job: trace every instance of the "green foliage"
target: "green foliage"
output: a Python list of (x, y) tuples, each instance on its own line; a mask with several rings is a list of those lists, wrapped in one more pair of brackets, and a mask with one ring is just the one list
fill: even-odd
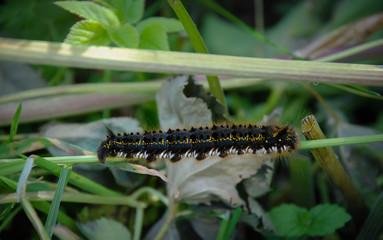
[(110, 36), (115, 44), (119, 46), (120, 47), (132, 48), (136, 48), (138, 47), (139, 37), (137, 31), (130, 23), (126, 23), (117, 30), (112, 32), (110, 32)]
[[(141, 231), (146, 239), (160, 238), (166, 234), (187, 239), (199, 238), (204, 239), (234, 239), (239, 232), (251, 240), (255, 236), (305, 239), (330, 234), (336, 238), (347, 238), (350, 231), (355, 233), (358, 219), (353, 215), (353, 222), (339, 231), (351, 218), (341, 207), (324, 203), (345, 203), (339, 192), (308, 154), (288, 156), (277, 169), (275, 162), (260, 163), (258, 171), (254, 166), (258, 162), (243, 156), (215, 160), (158, 164), (159, 171), (121, 159), (113, 159), (105, 165), (97, 164), (97, 157), (92, 154), (105, 136), (105, 125), (117, 132), (135, 132), (198, 125), (211, 125), (211, 120), (223, 115), (222, 107), (200, 87), (196, 88), (181, 84), (189, 77), (181, 76), (164, 84), (157, 79), (169, 75), (157, 74), (150, 66), (146, 68), (154, 73), (97, 70), (89, 71), (51, 66), (53, 82), (67, 85), (26, 91), (18, 86), (36, 85), (26, 74), (18, 78), (24, 79), (16, 85), (8, 75), (24, 71), (6, 64), (0, 71), (5, 73), (6, 83), (11, 82), (20, 93), (2, 99), (0, 107), (15, 103), (5, 119), (1, 108), (2, 131), (0, 150), (0, 234), (3, 239), (31, 239), (46, 234), (39, 218), (45, 219), (46, 232), (59, 239), (69, 239), (74, 236), (60, 236), (60, 231), (78, 235), (74, 238), (101, 239), (141, 239)], [(319, 84), (307, 84), (314, 92), (309, 92), (298, 83), (245, 78), (241, 79), (223, 79), (219, 80), (226, 92), (225, 96), (230, 108), (230, 122), (251, 123), (259, 122), (266, 115), (282, 108), (280, 123), (295, 125), (298, 131), (299, 121), (308, 113), (314, 113), (322, 126), (327, 125), (326, 135), (332, 139), (302, 142), (299, 150), (325, 146), (350, 145), (339, 149), (339, 159), (343, 159), (347, 173), (357, 182), (359, 193), (372, 205), (382, 184), (382, 143), (375, 143), (382, 140), (383, 113), (379, 107), (381, 88), (376, 87), (366, 90), (357, 85)], [(170, 7), (160, 1), (151, 1), (144, 14), (145, 0), (106, 0), (57, 2), (61, 9), (48, 0), (19, 0), (6, 2), (0, 9), (0, 23), (3, 32), (17, 38), (61, 41), (68, 29), (72, 26), (65, 42), (79, 45), (107, 45), (129, 48), (168, 50), (176, 46), (185, 51), (191, 51), (189, 39), (175, 34), (184, 28), (179, 20), (170, 18)], [(326, 35), (326, 28), (333, 28), (362, 16), (380, 11), (383, 5), (381, 0), (342, 0), (338, 3), (328, 0), (315, 0), (309, 5), (295, 1), (289, 2), (290, 8), (283, 11), (282, 20), (272, 28), (267, 26), (263, 35), (251, 33), (252, 26), (246, 26), (237, 19), (246, 20), (245, 10), (231, 13), (239, 18), (228, 17), (226, 12), (216, 11), (227, 19), (213, 16), (211, 9), (202, 9), (209, 14), (201, 14), (200, 4), (190, 0), (186, 7), (198, 27), (203, 29), (203, 36), (211, 53), (253, 56), (274, 56), (283, 53), (281, 47), (292, 50), (319, 33)], [(360, 239), (373, 239), (378, 237), (382, 228), (382, 195), (380, 195), (358, 235)], [(64, 123), (54, 126), (27, 122), (57, 119)], [(312, 206), (314, 202), (320, 204), (309, 210), (290, 204), (272, 208), (282, 202), (292, 202), (299, 205)], [(20, 221), (26, 213), (30, 220), (20, 232)], [(304, 158), (307, 164), (303, 172), (295, 158)], [(19, 154), (45, 156), (25, 161)], [(324, 61), (345, 61), (335, 54), (330, 56)], [(277, 48), (264, 45), (269, 39), (278, 42)], [(224, 7), (232, 11), (235, 1), (226, 1)], [(303, 64), (297, 73), (298, 79), (307, 77), (299, 71), (307, 71)], [(352, 56), (365, 50), (355, 49), (342, 56)], [(105, 109), (111, 112), (107, 119), (103, 119), (101, 112)], [(366, 58), (370, 62), (381, 62), (382, 58)], [(23, 97), (22, 115), (19, 120), (21, 107), (17, 102)], [(277, 236), (270, 236), (273, 226), (271, 219), (275, 226)], [(266, 24), (270, 24), (269, 12), (265, 11)], [(366, 143), (357, 149), (349, 144)], [(15, 192), (18, 186), (17, 193), (23, 204), (18, 204)], [(74, 14), (83, 18), (74, 24)], [(290, 179), (286, 178), (286, 167), (290, 169)], [(64, 107), (75, 105), (77, 112)], [(374, 43), (376, 48), (382, 46), (381, 40)], [(240, 66), (242, 62), (233, 62), (229, 64)], [(215, 65), (213, 61), (207, 68), (213, 69)], [(269, 216), (263, 209), (272, 209)], [(329, 117), (328, 109), (336, 113)], [(220, 170), (212, 174), (211, 167)], [(296, 194), (304, 188), (306, 194)], [(154, 97), (162, 84), (161, 93)], [(74, 114), (83, 114), (77, 117), (67, 117)], [(328, 103), (328, 108), (323, 107), (322, 102)], [(126, 117), (115, 116), (132, 116), (139, 121)], [(246, 206), (246, 212), (237, 206)], [(32, 66), (41, 70), (47, 67)], [(12, 93), (5, 88), (2, 93)], [(287, 60), (285, 68), (290, 69)]]
[(65, 41), (69, 43), (75, 43), (79, 45), (108, 45), (111, 40), (107, 33), (101, 24), (97, 22), (90, 20), (84, 20), (78, 22), (71, 27), (70, 33), (67, 37)]
[(70, 12), (80, 16), (80, 17), (100, 23), (104, 28), (109, 29), (116, 29), (120, 27), (120, 22), (118, 18), (114, 13), (114, 12), (107, 8), (94, 3), (86, 1), (82, 2), (78, 1), (66, 1), (64, 2), (56, 2), (57, 5), (65, 9)]
[(305, 209), (292, 204), (282, 204), (281, 206), (273, 208), (270, 212), (269, 215), (276, 229), (276, 235), (284, 237), (300, 237), (307, 235), (311, 237), (318, 236), (322, 236), (333, 233), (338, 229), (344, 226), (344, 224), (351, 220), (351, 216), (342, 208), (334, 204), (324, 204), (318, 205), (309, 211)]
[(65, 41), (67, 43), (75, 45), (107, 45), (111, 42), (117, 46), (127, 48), (138, 48), (160, 50), (169, 50), (169, 45), (167, 37), (167, 33), (177, 32), (183, 29), (181, 23), (175, 19), (159, 17), (153, 17), (140, 21), (143, 15), (145, 0), (119, 0), (101, 1), (101, 0), (96, 3), (84, 1), (75, 1), (55, 2), (58, 6), (85, 19), (73, 25)]
[(89, 239), (99, 240), (112, 239), (124, 239), (129, 240), (131, 239), (131, 235), (128, 229), (123, 225), (121, 223), (111, 219), (101, 218), (93, 222), (82, 223), (78, 225), (82, 233)]
[(11, 123), (10, 133), (9, 135), (8, 142), (12, 142), (13, 138), (17, 132), (18, 127), (18, 123), (22, 108), (22, 103), (20, 102), (18, 107), (15, 113)]
[(140, 35), (140, 39), (139, 48), (147, 49), (151, 49), (156, 50), (154, 49), (163, 50), (169, 50), (169, 47), (166, 34), (165, 29), (162, 24), (158, 23), (153, 23), (143, 29)]

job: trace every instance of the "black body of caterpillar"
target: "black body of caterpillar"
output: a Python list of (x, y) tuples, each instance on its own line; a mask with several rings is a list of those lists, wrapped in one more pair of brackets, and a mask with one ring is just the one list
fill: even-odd
[(145, 132), (146, 133), (114, 134), (109, 128), (107, 139), (102, 142), (97, 151), (100, 162), (104, 163), (107, 157), (143, 158), (150, 162), (154, 161), (158, 158), (169, 158), (173, 162), (177, 162), (183, 157), (194, 157), (198, 160), (202, 160), (208, 156), (213, 155), (217, 155), (223, 158), (230, 154), (236, 154), (251, 153), (255, 154), (290, 153), (296, 149), (299, 142), (299, 136), (292, 127), (287, 126), (267, 125), (263, 126), (255, 125), (233, 125), (231, 126), (224, 126), (202, 127), (198, 128), (169, 130), (166, 132), (159, 131)]

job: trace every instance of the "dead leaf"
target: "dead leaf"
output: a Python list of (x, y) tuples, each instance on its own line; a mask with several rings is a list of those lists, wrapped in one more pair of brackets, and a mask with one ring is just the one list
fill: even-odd
[(334, 30), (313, 42), (306, 47), (295, 52), (300, 57), (311, 59), (315, 59), (319, 57), (330, 50), (351, 45), (358, 44), (365, 41), (370, 36), (383, 28), (383, 13), (379, 13), (374, 15), (361, 19), (346, 25)]

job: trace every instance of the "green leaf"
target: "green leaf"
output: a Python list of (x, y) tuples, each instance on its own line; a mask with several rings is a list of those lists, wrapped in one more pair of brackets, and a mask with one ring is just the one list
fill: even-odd
[(163, 50), (167, 51), (169, 50), (169, 46), (165, 29), (162, 24), (158, 23), (153, 23), (142, 30), (140, 37), (139, 48), (146, 49), (159, 50)]
[[(113, 0), (113, 4), (118, 12), (117, 14), (122, 17), (120, 18), (123, 23), (124, 23), (128, 22), (132, 24), (136, 23), (142, 18), (144, 11), (145, 4), (145, 0), (127, 0), (129, 1), (123, 0)], [(123, 13), (121, 14), (118, 13)]]
[(76, 45), (107, 45), (111, 41), (107, 33), (103, 27), (100, 23), (89, 20), (85, 20), (78, 22), (74, 25), (73, 25), (68, 35), (65, 40), (65, 43)]
[(79, 224), (79, 227), (81, 231), (88, 239), (100, 240), (111, 239), (109, 240), (118, 239), (123, 239), (127, 240), (131, 239), (131, 235), (129, 231), (125, 226), (118, 222), (111, 219), (101, 218), (97, 220), (92, 222), (88, 222), (84, 224)]
[(139, 36), (137, 31), (131, 24), (127, 23), (122, 26), (122, 27), (115, 31), (109, 33), (114, 43), (120, 47), (131, 48), (138, 48)]
[(316, 206), (309, 211), (292, 204), (282, 204), (281, 206), (274, 208), (270, 211), (269, 215), (275, 227), (277, 236), (290, 237), (300, 237), (305, 235), (314, 236), (321, 236), (335, 232), (336, 229), (343, 227), (345, 223), (349, 221), (351, 217), (344, 209), (334, 204), (324, 204)]
[[(295, 205), (291, 204), (282, 204), (281, 206), (274, 208), (270, 211), (269, 215), (275, 227), (277, 236), (292, 237), (298, 237), (304, 235), (307, 231), (308, 226), (306, 225), (309, 221), (308, 217), (308, 211)], [(303, 219), (303, 224), (301, 220), (301, 219)]]
[(333, 204), (323, 204), (315, 207), (310, 210), (310, 214), (313, 220), (308, 232), (309, 236), (321, 236), (335, 232), (339, 228), (343, 227), (347, 222), (351, 220), (351, 216), (341, 207), (337, 205)]
[(9, 135), (8, 142), (12, 142), (13, 138), (17, 132), (19, 118), (21, 113), (22, 107), (22, 103), (20, 102), (18, 107), (15, 113), (11, 123), (10, 133)]
[(158, 23), (162, 24), (165, 29), (166, 32), (169, 33), (177, 32), (183, 29), (184, 29), (182, 23), (178, 20), (173, 18), (157, 17), (153, 17), (140, 21), (136, 26), (137, 30), (141, 33), (143, 29), (144, 29), (148, 26), (154, 23)]
[(73, 13), (88, 20), (91, 20), (100, 23), (104, 28), (109, 29), (116, 29), (120, 27), (120, 22), (118, 18), (115, 13), (111, 10), (95, 3), (86, 1), (82, 2), (78, 1), (60, 1), (55, 3), (57, 5), (72, 13)]
[(109, 8), (114, 9), (115, 12), (118, 17), (122, 23), (129, 23), (133, 24), (138, 22), (142, 17), (144, 12), (145, 2), (145, 0), (97, 0), (95, 1)]

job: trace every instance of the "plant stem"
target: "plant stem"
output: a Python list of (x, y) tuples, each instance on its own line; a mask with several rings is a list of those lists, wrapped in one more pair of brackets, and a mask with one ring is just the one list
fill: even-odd
[[(363, 222), (365, 210), (360, 197), (348, 177), (345, 171), (331, 147), (327, 147), (325, 148), (316, 148), (311, 150), (313, 155), (320, 165), (324, 171), (328, 176), (341, 191), (346, 200), (350, 206), (350, 210), (355, 219), (359, 224)], [(324, 139), (325, 137), (318, 124), (314, 116), (311, 115), (306, 117), (302, 121), (302, 132), (308, 140), (317, 139)]]
[(0, 38), (0, 60), (14, 61), (35, 64), (42, 64), (93, 69), (103, 69), (165, 73), (190, 74), (203, 74), (209, 76), (219, 75), (224, 76), (247, 77), (261, 77), (271, 79), (317, 82), (324, 82), (349, 84), (372, 85), (378, 86), (383, 85), (383, 67), (376, 65), (352, 64), (309, 61), (303, 61), (272, 59), (253, 58), (207, 54), (176, 52), (160, 51), (137, 49), (124, 49), (120, 48), (91, 46), (86, 47), (40, 41), (19, 40)]
[(159, 240), (163, 239), (163, 238), (170, 227), (171, 224), (176, 214), (178, 205), (177, 203), (173, 201), (169, 206), (165, 222), (164, 223), (159, 231), (156, 236), (154, 240)]
[(311, 149), (318, 148), (331, 147), (348, 145), (361, 144), (371, 143), (378, 142), (383, 142), (383, 134), (376, 134), (374, 135), (357, 136), (349, 137), (336, 138), (320, 139), (315, 139), (307, 141), (301, 141), (299, 148), (299, 149), (303, 150), (304, 149)]
[[(170, 5), (183, 25), (187, 33), (196, 52), (201, 53), (208, 53), (207, 48), (198, 30), (193, 21), (180, 0), (168, 0), (169, 5)], [(217, 76), (211, 76), (207, 75), (207, 78), (212, 95), (215, 96), (225, 109), (226, 116), (228, 116), (228, 110), (226, 105), (223, 91), (219, 80)]]

